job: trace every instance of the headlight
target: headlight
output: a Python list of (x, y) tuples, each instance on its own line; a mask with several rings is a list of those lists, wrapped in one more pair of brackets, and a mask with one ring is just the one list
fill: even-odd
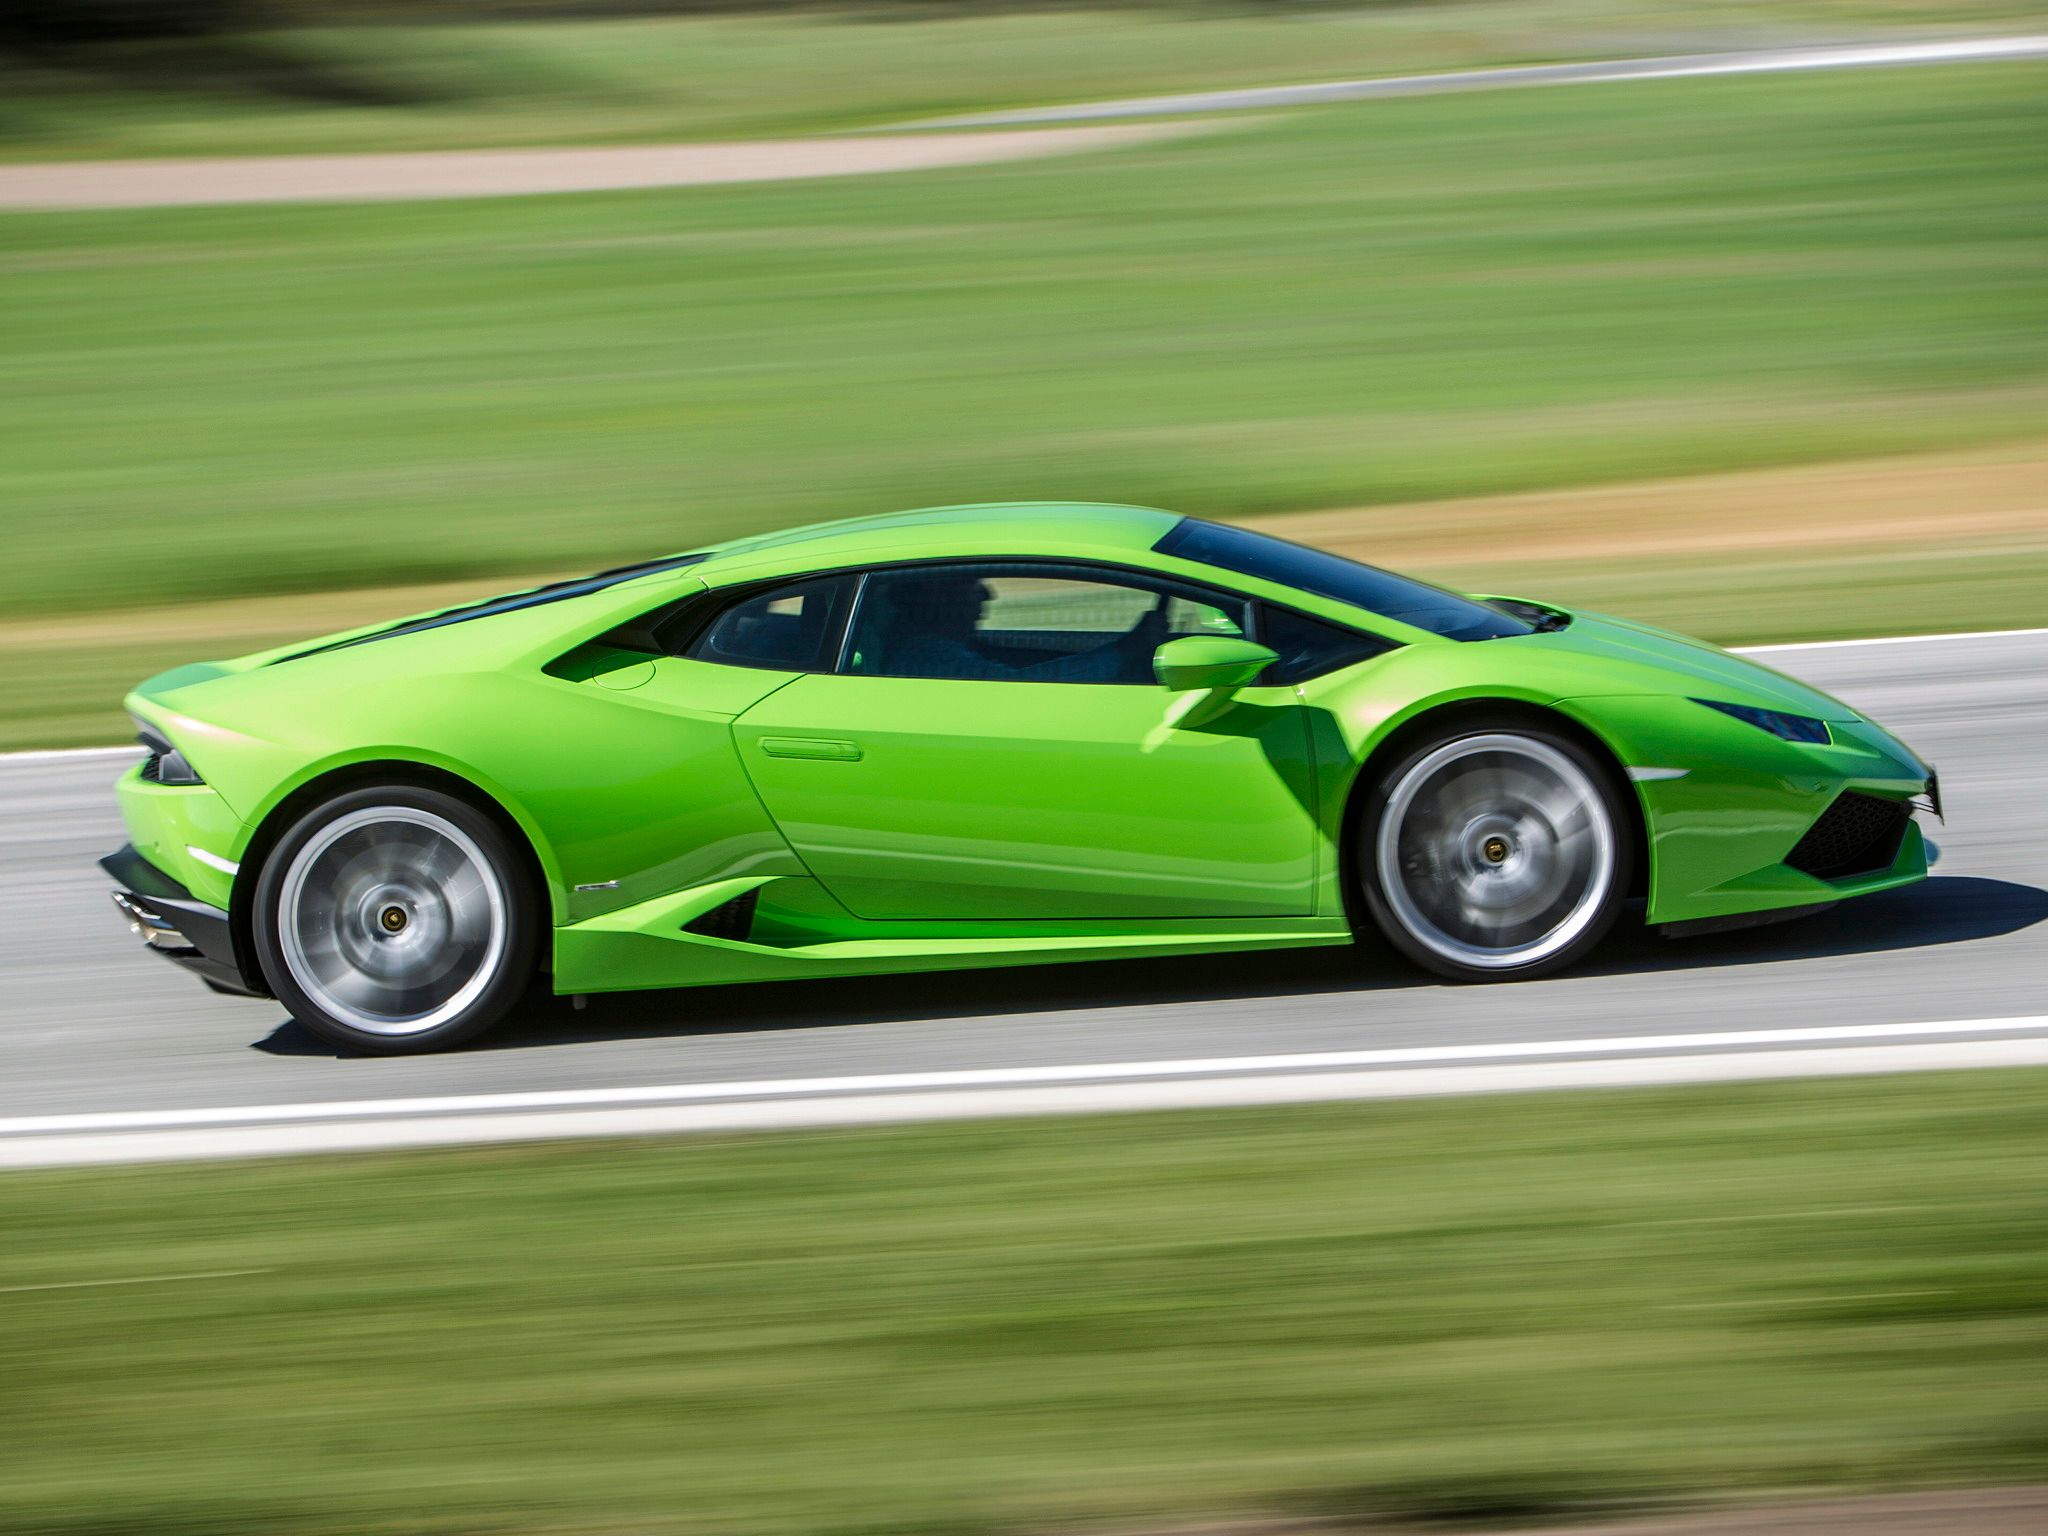
[(153, 728), (143, 725), (138, 738), (148, 754), (142, 770), (142, 777), (146, 780), (168, 786), (197, 786), (205, 783), (179, 750), (172, 746), (164, 736)]
[(1830, 744), (1832, 739), (1828, 726), (1820, 719), (1730, 703), (1694, 698), (1693, 702), (1718, 711), (1788, 741), (1812, 744)]

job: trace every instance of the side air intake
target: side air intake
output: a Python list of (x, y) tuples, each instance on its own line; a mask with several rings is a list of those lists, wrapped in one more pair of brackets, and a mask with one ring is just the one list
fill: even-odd
[(760, 888), (756, 887), (703, 913), (683, 926), (683, 931), (704, 936), (736, 941), (748, 940), (759, 897)]

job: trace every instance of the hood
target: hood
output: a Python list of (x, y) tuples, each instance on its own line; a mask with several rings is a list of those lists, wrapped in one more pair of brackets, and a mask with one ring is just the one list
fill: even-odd
[(1586, 657), (1656, 668), (1690, 696), (1787, 712), (1834, 722), (1852, 722), (1862, 718), (1856, 711), (1828, 694), (1777, 671), (1707, 643), (1656, 628), (1605, 615), (1580, 612), (1566, 628), (1533, 638)]

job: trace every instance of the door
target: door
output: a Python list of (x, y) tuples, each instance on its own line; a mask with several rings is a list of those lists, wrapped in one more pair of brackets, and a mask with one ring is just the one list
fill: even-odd
[(1044, 921), (1297, 915), (1310, 911), (1317, 837), (1307, 720), (1292, 687), (1248, 687), (1228, 710), (1191, 729), (1173, 723), (1190, 696), (1167, 693), (1151, 676), (1151, 652), (1178, 634), (1243, 634), (1247, 618), (1244, 600), (1133, 571), (1006, 561), (914, 566), (871, 573), (862, 586), (836, 673), (806, 674), (748, 709), (734, 725), (740, 754), (771, 815), (815, 876), (856, 915), (872, 919)]

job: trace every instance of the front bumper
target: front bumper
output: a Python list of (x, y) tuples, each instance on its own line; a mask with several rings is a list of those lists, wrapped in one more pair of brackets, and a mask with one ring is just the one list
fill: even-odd
[[(1631, 770), (1649, 836), (1648, 922), (1681, 924), (1825, 904), (1911, 883), (1927, 875), (1928, 851), (1914, 810), (1936, 810), (1941, 789), (1934, 771), (1891, 735), (1864, 718), (1829, 720), (1829, 743), (1792, 743), (1686, 700), (1602, 696), (1560, 705), (1608, 742)], [(1890, 808), (1892, 814), (1844, 841), (1820, 836), (1835, 827), (1837, 801), (1844, 811)]]
[(188, 889), (148, 861), (130, 844), (98, 862), (117, 881), (113, 904), (150, 949), (187, 969), (218, 990), (250, 997), (269, 997), (268, 989), (250, 979), (237, 956), (229, 914), (194, 897)]

